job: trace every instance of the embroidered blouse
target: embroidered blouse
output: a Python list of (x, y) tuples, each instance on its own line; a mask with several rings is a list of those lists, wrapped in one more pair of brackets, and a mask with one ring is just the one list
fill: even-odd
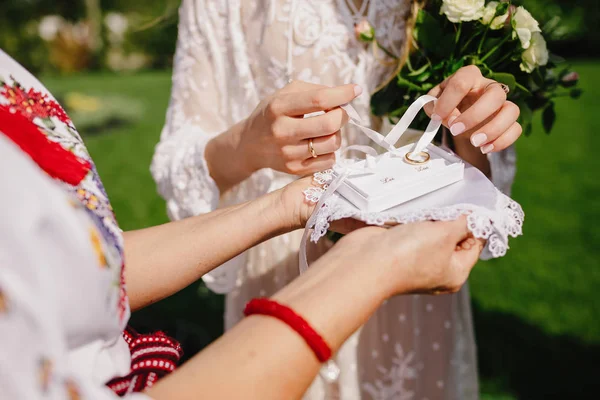
[[(123, 238), (105, 190), (83, 142), (69, 117), (41, 83), (0, 49), (0, 176), (0, 184), (3, 194), (0, 198), (0, 366), (1, 397), (9, 399), (112, 399), (128, 390), (137, 390), (126, 379), (114, 381), (122, 387), (106, 386), (113, 378), (128, 376), (132, 367), (130, 349), (136, 337), (123, 335), (130, 313), (123, 275)], [(143, 394), (127, 394), (127, 399), (147, 399)], [(174, 364), (162, 368), (167, 372), (174, 368)]]

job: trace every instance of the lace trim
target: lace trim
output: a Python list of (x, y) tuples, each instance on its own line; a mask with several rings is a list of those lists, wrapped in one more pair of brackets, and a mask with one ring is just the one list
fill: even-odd
[[(495, 211), (471, 204), (459, 204), (447, 207), (422, 209), (417, 212), (407, 212), (398, 214), (393, 212), (367, 212), (359, 210), (342, 201), (336, 193), (325, 201), (321, 209), (315, 211), (317, 215), (314, 225), (307, 228), (314, 229), (310, 237), (311, 241), (316, 242), (326, 234), (331, 222), (339, 219), (352, 218), (361, 220), (370, 225), (383, 225), (387, 223), (405, 224), (429, 220), (442, 221), (454, 220), (463, 215), (467, 215), (468, 227), (474, 237), (488, 240), (482, 258), (496, 258), (504, 256), (508, 249), (508, 236), (515, 237), (522, 235), (522, 227), (524, 219), (524, 213), (520, 205), (497, 190), (498, 199)], [(306, 200), (315, 203), (319, 201), (327, 186), (333, 180), (332, 169), (314, 174), (314, 182), (320, 186), (308, 188), (304, 193)]]
[(199, 131), (197, 127), (187, 126), (181, 129), (179, 133), (163, 141), (157, 146), (151, 169), (152, 174), (158, 186), (158, 192), (167, 202), (168, 213), (171, 219), (180, 219), (212, 211), (218, 207), (220, 193), (216, 184), (210, 175), (204, 156), (205, 147), (212, 136)]

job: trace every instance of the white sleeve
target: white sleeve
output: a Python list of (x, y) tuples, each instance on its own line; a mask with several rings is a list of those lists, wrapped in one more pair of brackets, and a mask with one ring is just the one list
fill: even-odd
[[(180, 19), (177, 46), (174, 63), (173, 84), (167, 119), (154, 155), (151, 170), (160, 195), (166, 200), (169, 218), (176, 220), (212, 211), (221, 204), (226, 206), (253, 199), (271, 190), (273, 181), (273, 170), (261, 169), (222, 195), (209, 172), (205, 157), (205, 148), (210, 139), (225, 131), (246, 116), (247, 109), (259, 103), (252, 81), (239, 19), (239, 9), (228, 9), (226, 2), (216, 2), (209, 0), (183, 0), (179, 12)], [(204, 281), (210, 289), (218, 293), (226, 293), (234, 287), (238, 269), (245, 264), (245, 253), (203, 276)]]
[(492, 183), (502, 192), (508, 196), (510, 196), (513, 182), (514, 182), (516, 171), (516, 149), (513, 145), (502, 151), (495, 153), (490, 153), (488, 156), (488, 160), (490, 164)]
[(215, 65), (219, 58), (214, 56), (214, 51), (223, 51), (224, 47), (222, 42), (223, 32), (215, 32), (216, 26), (202, 0), (191, 0), (182, 2), (179, 13), (179, 28), (177, 46), (174, 63), (172, 92), (165, 125), (162, 132), (160, 141), (155, 150), (151, 171), (161, 195), (167, 202), (167, 209), (171, 219), (179, 219), (211, 211), (217, 208), (219, 201), (219, 191), (209, 172), (204, 155), (205, 147), (211, 138), (227, 129), (227, 120), (221, 113), (226, 111), (219, 106), (222, 102), (224, 94), (217, 76), (219, 65)]
[[(0, 199), (0, 297), (0, 397), (8, 399), (73, 399), (84, 398), (106, 400), (119, 398), (114, 392), (71, 367), (68, 358), (67, 333), (65, 325), (77, 323), (62, 305), (64, 298), (64, 289), (74, 283), (76, 272), (89, 267), (98, 268), (92, 262), (94, 255), (91, 245), (84, 241), (87, 236), (87, 229), (69, 201), (68, 196), (55, 185), (50, 182), (36, 166), (0, 134), (0, 164), (12, 173), (0, 174), (0, 186), (3, 190)], [(148, 399), (146, 395), (136, 394), (125, 398), (132, 400)], [(82, 298), (72, 300), (83, 302), (91, 300)]]

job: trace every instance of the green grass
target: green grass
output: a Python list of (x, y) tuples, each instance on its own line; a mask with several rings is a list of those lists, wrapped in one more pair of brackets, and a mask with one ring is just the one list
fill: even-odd
[[(600, 286), (600, 155), (600, 107), (595, 95), (600, 92), (600, 61), (576, 63), (585, 92), (579, 102), (561, 98), (557, 106), (558, 120), (552, 135), (543, 134), (539, 121), (531, 137), (521, 139), (518, 144), (519, 166), (513, 196), (525, 209), (524, 236), (511, 241), (511, 249), (505, 258), (480, 264), (473, 272), (471, 282), (484, 400), (537, 399), (574, 399), (595, 398), (600, 388), (600, 303), (597, 290)], [(125, 95), (136, 99), (142, 105), (143, 118), (135, 124), (110, 128), (106, 132), (85, 136), (87, 144), (106, 186), (123, 229), (134, 229), (167, 221), (162, 200), (157, 196), (148, 168), (163, 122), (169, 94), (170, 76), (167, 71), (130, 76), (94, 75), (44, 79), (50, 90), (61, 93), (75, 91), (91, 95)], [(189, 355), (210, 341), (221, 332), (222, 298), (211, 295), (203, 286), (194, 285), (173, 297), (136, 314), (132, 322), (140, 329), (164, 329), (181, 340)]]

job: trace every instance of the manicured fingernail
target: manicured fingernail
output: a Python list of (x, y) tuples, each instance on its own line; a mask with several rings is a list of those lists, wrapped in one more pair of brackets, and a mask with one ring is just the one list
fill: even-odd
[(487, 142), (487, 135), (484, 133), (478, 133), (474, 135), (470, 139), (473, 146), (478, 147)]
[(451, 125), (450, 130), (453, 136), (454, 136), (458, 135), (462, 133), (466, 130), (466, 126), (462, 123), (461, 122)]
[(363, 92), (363, 90), (361, 86), (357, 85), (355, 85), (354, 88), (354, 92), (355, 96), (358, 96), (362, 94)]
[(455, 120), (456, 120), (457, 116), (451, 116), (448, 120), (448, 125), (451, 126)]
[(481, 147), (481, 152), (484, 154), (490, 153), (494, 148), (494, 145), (492, 144), (488, 144), (488, 145)]
[(441, 116), (440, 116), (437, 114), (432, 114), (431, 117), (432, 120), (435, 121), (440, 121), (442, 120)]

